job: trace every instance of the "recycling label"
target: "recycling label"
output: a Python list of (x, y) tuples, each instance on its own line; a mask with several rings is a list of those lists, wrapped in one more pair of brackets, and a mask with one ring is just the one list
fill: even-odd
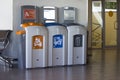
[(77, 34), (76, 36), (75, 34), (73, 40), (74, 38), (74, 47), (82, 47), (83, 40), (82, 42), (83, 36), (81, 34)]
[(63, 35), (59, 34), (61, 35), (54, 35), (53, 38), (53, 48), (62, 48), (63, 46)]
[(40, 35), (36, 35), (32, 37), (32, 48), (35, 49), (43, 49), (43, 36)]

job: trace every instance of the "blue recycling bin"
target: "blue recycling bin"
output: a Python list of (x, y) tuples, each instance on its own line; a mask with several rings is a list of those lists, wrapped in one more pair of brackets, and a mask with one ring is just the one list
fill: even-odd
[(65, 28), (62, 24), (56, 23), (46, 23), (45, 25), (48, 29), (49, 36), (48, 34), (49, 38), (49, 44), (48, 47), (49, 45), (48, 56), (48, 66), (62, 66), (67, 65), (67, 31), (66, 26)]

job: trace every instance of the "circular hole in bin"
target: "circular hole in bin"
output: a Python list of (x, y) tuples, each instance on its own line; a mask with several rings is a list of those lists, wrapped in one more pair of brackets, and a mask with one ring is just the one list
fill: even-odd
[(39, 59), (36, 59), (36, 61), (39, 61)]
[(59, 59), (59, 57), (55, 58), (58, 59)]
[(80, 56), (75, 57), (78, 59), (79, 57)]

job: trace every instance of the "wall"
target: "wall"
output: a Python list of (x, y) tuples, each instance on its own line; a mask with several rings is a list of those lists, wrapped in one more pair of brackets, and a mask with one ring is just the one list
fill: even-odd
[(36, 1), (31, 0), (27, 1), (23, 0), (17, 1), (15, 0), (14, 3), (15, 8), (14, 11), (16, 8), (17, 12), (16, 12), (19, 17), (20, 13), (20, 9), (19, 9), (21, 5), (29, 5), (44, 6), (48, 5), (52, 6), (61, 7), (66, 6), (70, 6), (78, 8), (78, 22), (82, 24), (87, 25), (87, 21), (88, 17), (87, 14), (88, 16), (88, 11), (87, 6), (88, 8), (88, 4), (87, 0), (66, 0), (68, 1), (64, 0), (34, 0)]
[(19, 36), (18, 36), (14, 33), (19, 29), (23, 29), (21, 28), (20, 27), (20, 22), (21, 16), (20, 16), (21, 14), (20, 9), (21, 5), (35, 5), (39, 7), (42, 6), (49, 6), (47, 5), (52, 6), (61, 7), (66, 6), (70, 6), (78, 8), (78, 23), (80, 23), (86, 26), (87, 26), (88, 20), (88, 0), (14, 0), (13, 11), (14, 9), (13, 16), (14, 20), (12, 21), (14, 22), (13, 25), (14, 23), (13, 28), (13, 32), (11, 34), (11, 44), (10, 44), (8, 49), (7, 52), (9, 52), (9, 56), (16, 57), (17, 57), (19, 50), (19, 45), (20, 45), (18, 41), (19, 41), (18, 38), (19, 40)]
[[(13, 28), (12, 24), (13, 26), (13, 20), (12, 13), (13, 15), (13, 10), (12, 5), (13, 7), (13, 1), (11, 0), (3, 0), (1, 1), (0, 10), (1, 10), (0, 15), (0, 30), (12, 30)], [(3, 10), (3, 8), (4, 8), (4, 9)]]

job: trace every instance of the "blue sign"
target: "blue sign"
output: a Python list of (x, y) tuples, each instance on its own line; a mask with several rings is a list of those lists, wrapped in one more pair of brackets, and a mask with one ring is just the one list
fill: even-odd
[(54, 35), (53, 38), (53, 48), (62, 48), (63, 46), (63, 35)]

